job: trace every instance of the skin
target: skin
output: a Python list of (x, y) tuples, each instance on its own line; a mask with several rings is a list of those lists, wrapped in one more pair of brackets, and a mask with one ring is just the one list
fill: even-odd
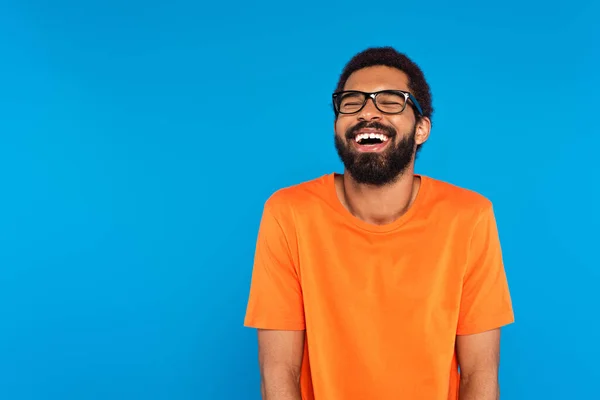
[(300, 377), (305, 336), (305, 331), (258, 330), (259, 366), (261, 377), (261, 392), (264, 400), (301, 400), (300, 383)]
[[(386, 224), (392, 222), (405, 213), (412, 204), (420, 187), (420, 179), (414, 175), (414, 158), (405, 171), (394, 181), (384, 186), (372, 186), (358, 183), (347, 173), (336, 177), (336, 188), (340, 201), (355, 216), (366, 222), (374, 224)], [(258, 335), (262, 393), (265, 400), (301, 400), (299, 384), (305, 336), (305, 331), (279, 331), (259, 330)], [(457, 336), (456, 347), (461, 371), (460, 400), (495, 400), (499, 399), (498, 374), (500, 337), (499, 329), (472, 335)], [(382, 114), (370, 99), (360, 112), (350, 115), (340, 115), (335, 122), (335, 133), (343, 138), (348, 128), (362, 121), (377, 121), (395, 128), (398, 135), (393, 139), (396, 143), (411, 132), (416, 123), (415, 145), (424, 143), (429, 137), (431, 126), (429, 118), (422, 118), (417, 122), (417, 116), (412, 107), (407, 106), (403, 113), (394, 115)], [(387, 89), (409, 90), (407, 75), (396, 69), (384, 66), (375, 66), (356, 71), (349, 77), (344, 89), (371, 92)]]
[[(386, 224), (392, 222), (406, 212), (416, 197), (420, 184), (420, 180), (414, 176), (414, 158), (404, 173), (393, 183), (383, 186), (371, 186), (357, 183), (348, 173), (338, 176), (336, 187), (340, 200), (349, 211), (357, 217), (369, 223), (376, 224)], [(361, 121), (371, 122), (375, 121), (391, 126), (397, 130), (397, 136), (392, 140), (397, 144), (404, 136), (409, 134), (416, 122), (416, 115), (411, 107), (407, 106), (402, 114), (383, 114), (375, 106), (372, 100), (369, 100), (363, 109), (355, 114), (340, 115), (335, 122), (335, 131), (337, 135), (343, 138), (347, 129)], [(383, 66), (375, 66), (356, 71), (347, 80), (344, 90), (356, 90), (368, 92), (390, 89), (409, 91), (408, 78), (405, 73), (394, 68)], [(424, 143), (429, 137), (431, 124), (429, 118), (422, 118), (416, 127), (415, 139), (416, 145)]]
[(500, 329), (495, 329), (486, 332), (470, 335), (457, 336), (456, 346), (458, 361), (461, 369), (460, 392), (459, 400), (498, 400), (500, 396), (498, 380), (499, 357), (500, 341)]

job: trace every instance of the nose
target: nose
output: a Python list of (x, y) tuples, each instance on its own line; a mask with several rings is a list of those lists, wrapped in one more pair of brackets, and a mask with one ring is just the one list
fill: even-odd
[(366, 103), (362, 110), (359, 112), (358, 119), (362, 121), (367, 121), (378, 120), (382, 118), (382, 114), (377, 108), (374, 103), (374, 99), (368, 98)]

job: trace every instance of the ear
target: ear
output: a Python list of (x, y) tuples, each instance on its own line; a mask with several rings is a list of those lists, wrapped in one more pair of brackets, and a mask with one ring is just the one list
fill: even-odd
[(420, 145), (426, 142), (429, 137), (430, 132), (431, 128), (431, 120), (427, 117), (421, 117), (417, 123), (416, 127), (415, 138), (416, 145)]

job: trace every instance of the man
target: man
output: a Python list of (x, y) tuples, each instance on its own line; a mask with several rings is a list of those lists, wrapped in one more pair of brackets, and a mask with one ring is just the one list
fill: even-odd
[(371, 48), (358, 54), (346, 65), (333, 96), (335, 145), (345, 168), (343, 174), (334, 173), (275, 192), (266, 202), (260, 226), (245, 325), (258, 329), (259, 360), (263, 398), (267, 400), (455, 400), (498, 400), (499, 328), (513, 322), (513, 313), (491, 201), (476, 193), (414, 172), (415, 155), (430, 134), (432, 107), (429, 87), (419, 67), (404, 55), (391, 48)]

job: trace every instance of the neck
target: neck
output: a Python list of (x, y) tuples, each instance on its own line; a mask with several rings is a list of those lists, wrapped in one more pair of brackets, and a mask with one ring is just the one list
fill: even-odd
[(341, 176), (337, 185), (338, 192), (338, 196), (346, 208), (356, 217), (368, 223), (382, 225), (391, 223), (403, 215), (410, 207), (414, 201), (420, 185), (420, 178), (415, 176), (412, 166), (404, 171), (395, 181), (383, 186), (376, 186), (363, 184), (356, 182), (347, 172)]

